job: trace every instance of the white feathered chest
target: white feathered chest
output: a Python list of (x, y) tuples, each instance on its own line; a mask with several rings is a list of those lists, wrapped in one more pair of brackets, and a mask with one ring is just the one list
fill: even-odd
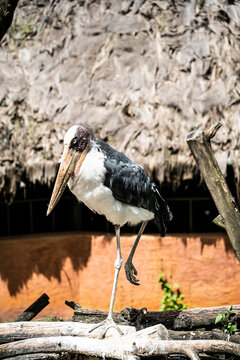
[(87, 154), (78, 174), (75, 176), (70, 178), (68, 185), (72, 193), (91, 210), (105, 216), (112, 224), (121, 226), (127, 223), (134, 225), (143, 221), (147, 221), (153, 219), (154, 215), (152, 212), (143, 208), (129, 205), (115, 199), (110, 188), (105, 186), (104, 185), (106, 170), (104, 166), (104, 154), (100, 150), (97, 144), (95, 143)]

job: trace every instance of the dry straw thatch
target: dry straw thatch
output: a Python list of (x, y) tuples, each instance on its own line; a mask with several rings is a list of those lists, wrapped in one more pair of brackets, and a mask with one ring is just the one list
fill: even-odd
[(184, 180), (193, 178), (196, 168), (185, 141), (187, 133), (199, 127), (206, 128), (220, 119), (224, 125), (214, 140), (214, 145), (222, 170), (226, 170), (227, 159), (232, 162), (238, 186), (240, 182), (240, 104), (240, 6), (238, 1), (202, 0), (191, 1), (163, 0), (148, 1), (144, 0), (86, 0), (78, 1), (56, 0), (22, 1), (18, 5), (13, 24), (0, 49), (0, 139), (0, 188), (14, 195), (17, 183), (23, 178), (48, 183), (54, 178), (58, 160), (62, 150), (62, 139), (67, 128), (76, 122), (89, 123), (96, 131), (97, 135), (142, 165), (149, 174), (176, 187)]

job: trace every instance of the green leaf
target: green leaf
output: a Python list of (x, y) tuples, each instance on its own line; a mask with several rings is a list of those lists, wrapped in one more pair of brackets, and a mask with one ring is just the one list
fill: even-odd
[(232, 312), (232, 307), (234, 306), (230, 305), (227, 309), (228, 312)]
[(224, 317), (224, 314), (220, 313), (221, 314), (218, 314), (215, 320), (215, 324), (216, 324), (221, 321)]
[(232, 333), (237, 331), (238, 330), (236, 325), (232, 325), (230, 330), (231, 332)]

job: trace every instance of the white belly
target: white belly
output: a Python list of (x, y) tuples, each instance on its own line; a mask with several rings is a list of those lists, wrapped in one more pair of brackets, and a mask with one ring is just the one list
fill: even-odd
[(153, 213), (143, 208), (140, 208), (123, 203), (114, 198), (110, 189), (103, 185), (105, 176), (104, 157), (102, 153), (96, 148), (92, 148), (87, 155), (80, 169), (78, 176), (69, 180), (68, 185), (72, 193), (91, 210), (105, 216), (112, 224), (121, 226), (127, 223), (134, 225), (143, 221), (147, 221), (153, 219), (154, 215)]

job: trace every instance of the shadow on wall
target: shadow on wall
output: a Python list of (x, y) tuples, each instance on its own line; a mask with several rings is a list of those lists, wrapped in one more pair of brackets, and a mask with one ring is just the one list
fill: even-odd
[(17, 294), (28, 281), (34, 273), (43, 275), (49, 280), (53, 277), (57, 279), (60, 283), (61, 279), (61, 272), (66, 258), (70, 258), (74, 270), (78, 271), (85, 267), (91, 254), (91, 236), (86, 234), (86, 236), (80, 238), (78, 234), (61, 235), (53, 237), (49, 236), (34, 235), (34, 239), (30, 236), (22, 238), (22, 237), (9, 240), (4, 240), (0, 241), (0, 276), (7, 284), (9, 292), (11, 296), (16, 296)]
[(188, 237), (191, 238), (200, 238), (201, 246), (201, 254), (203, 254), (204, 248), (204, 247), (209, 246), (214, 246), (215, 248), (217, 247), (217, 243), (223, 240), (226, 253), (228, 254), (229, 253), (235, 254), (235, 252), (229, 239), (224, 233), (218, 233), (218, 237), (215, 235), (206, 233), (204, 236), (205, 237), (200, 236), (197, 234), (185, 234), (184, 238), (182, 235), (181, 240), (181, 241), (186, 248), (188, 244)]
[[(220, 241), (220, 239), (212, 239), (212, 238), (207, 236), (207, 233), (205, 238), (201, 238), (201, 253), (202, 255), (205, 246), (210, 246), (214, 245), (216, 248), (217, 244), (217, 241)], [(235, 252), (228, 237), (226, 236), (222, 239), (224, 239), (224, 245), (226, 253), (231, 253), (235, 254)]]

